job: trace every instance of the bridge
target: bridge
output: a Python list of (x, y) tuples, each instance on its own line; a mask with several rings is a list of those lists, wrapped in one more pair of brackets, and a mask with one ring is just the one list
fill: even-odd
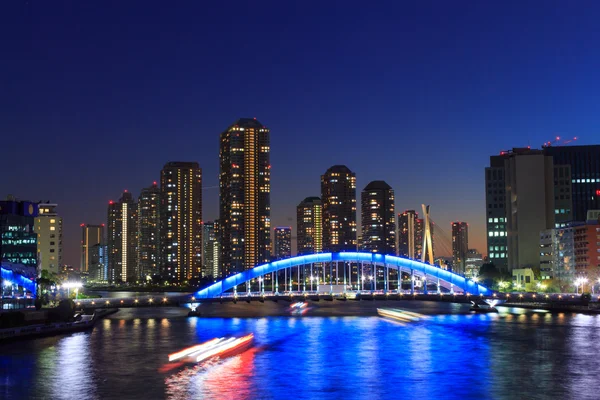
[(264, 264), (228, 277), (197, 292), (194, 297), (198, 300), (237, 296), (245, 292), (247, 297), (253, 294), (276, 296), (290, 294), (331, 295), (340, 295), (368, 293), (403, 294), (402, 275), (406, 274), (410, 276), (409, 293), (414, 295), (420, 286), (422, 294), (428, 295), (430, 291), (429, 287), (434, 286), (435, 293), (465, 294), (491, 296), (493, 291), (469, 279), (436, 266), (413, 260), (390, 255), (362, 252), (342, 252), (338, 253), (322, 253), (297, 256)]

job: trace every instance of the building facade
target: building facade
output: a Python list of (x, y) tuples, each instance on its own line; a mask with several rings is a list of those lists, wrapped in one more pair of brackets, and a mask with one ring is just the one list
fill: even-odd
[[(565, 187), (564, 185), (555, 186), (554, 179), (555, 166), (552, 157), (545, 155), (543, 151), (526, 148), (516, 148), (511, 151), (504, 151), (498, 156), (490, 156), (490, 167), (486, 168), (486, 200), (488, 252), (491, 261), (502, 270), (511, 270), (517, 268), (529, 268), (539, 265), (539, 236), (541, 231), (554, 228), (556, 219), (555, 202), (556, 190)], [(570, 220), (570, 214), (563, 213), (562, 221)], [(567, 205), (563, 205), (564, 210), (572, 208)]]
[(108, 267), (108, 281), (118, 283), (122, 282), (130, 283), (134, 283), (140, 279), (137, 256), (138, 233), (137, 210), (137, 204), (130, 192), (125, 191), (117, 202), (110, 200), (108, 208), (107, 235)]
[(271, 257), (270, 218), (270, 176), (271, 172), (270, 155), (270, 132), (268, 128), (255, 119), (241, 118), (220, 134), (220, 199), (219, 220), (221, 225), (219, 235), (221, 252), (220, 259), (223, 277), (248, 269), (265, 262), (269, 262)]
[(589, 281), (596, 282), (600, 277), (600, 224), (597, 222), (591, 222), (573, 227), (575, 266), (575, 277), (586, 277)]
[(479, 274), (480, 269), (484, 262), (483, 257), (481, 253), (475, 249), (469, 249), (466, 254), (465, 269), (464, 273), (466, 277), (471, 279), (477, 277)]
[(31, 202), (10, 199), (5, 201), (0, 201), (0, 261), (37, 268), (38, 263), (37, 254), (37, 234), (35, 230), (35, 219), (38, 215), (38, 205)]
[(58, 275), (62, 264), (62, 247), (63, 221), (57, 212), (57, 204), (49, 203), (38, 203), (38, 215), (35, 220), (35, 230), (38, 236), (37, 241), (37, 247), (38, 257), (41, 268), (49, 271)]
[(202, 271), (202, 278), (216, 280), (219, 276), (219, 257), (220, 255), (218, 237), (217, 235), (218, 231), (218, 223), (216, 222), (205, 222), (203, 225), (203, 234)]
[(365, 187), (361, 193), (361, 198), (362, 248), (364, 251), (391, 255), (396, 253), (396, 237), (395, 206), (394, 191), (385, 181), (372, 181)]
[(321, 253), (323, 250), (322, 204), (320, 197), (306, 197), (297, 207), (297, 251), (298, 255), (307, 254)]
[(138, 256), (139, 268), (142, 278), (147, 278), (160, 273), (159, 267), (160, 263), (160, 218), (161, 192), (156, 181), (152, 186), (142, 189), (138, 201)]
[(323, 250), (327, 252), (356, 251), (357, 247), (356, 194), (356, 175), (349, 168), (343, 165), (335, 165), (327, 170), (321, 177), (321, 199), (323, 206)]
[(466, 262), (468, 250), (468, 224), (465, 222), (451, 222), (452, 240), (452, 246), (453, 258), (454, 272), (461, 274), (466, 274)]
[(183, 283), (193, 278), (201, 277), (202, 261), (202, 175), (198, 162), (168, 162), (161, 171), (161, 206), (159, 211), (160, 217), (160, 253), (162, 274), (167, 278), (173, 281)]
[[(108, 281), (108, 274), (107, 267), (108, 267), (104, 232), (105, 224), (97, 225), (81, 224), (82, 231), (81, 244), (81, 258), (79, 272), (84, 276), (88, 276), (90, 280)], [(97, 270), (99, 261), (100, 253), (104, 253), (103, 256), (104, 264), (101, 272)]]
[(274, 259), (278, 260), (285, 259), (291, 257), (292, 246), (291, 245), (292, 240), (291, 227), (274, 227), (274, 248), (273, 255)]

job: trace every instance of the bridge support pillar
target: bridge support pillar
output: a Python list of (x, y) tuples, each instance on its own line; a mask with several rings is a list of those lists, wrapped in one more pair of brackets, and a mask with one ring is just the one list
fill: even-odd
[(410, 288), (411, 292), (411, 295), (414, 295), (414, 271), (412, 268), (410, 271), (410, 278), (411, 284)]
[(427, 285), (427, 279), (426, 274), (424, 274), (423, 283), (423, 292), (426, 296), (428, 294)]
[(440, 280), (438, 276), (437, 281), (437, 293), (439, 294), (441, 293), (440, 286)]
[(400, 266), (398, 266), (397, 271), (397, 273), (398, 287), (397, 286), (398, 293), (401, 293), (402, 288), (401, 283), (402, 282), (401, 280), (402, 274)]

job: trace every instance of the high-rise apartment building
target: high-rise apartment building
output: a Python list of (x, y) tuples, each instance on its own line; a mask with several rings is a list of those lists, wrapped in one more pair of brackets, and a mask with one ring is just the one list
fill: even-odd
[(569, 227), (556, 228), (540, 231), (540, 272), (542, 280), (554, 279), (556, 285), (564, 289), (571, 285), (575, 277), (575, 263), (574, 236), (575, 226), (567, 226)]
[(32, 267), (36, 268), (38, 263), (37, 256), (37, 234), (35, 230), (35, 219), (38, 215), (38, 205), (27, 201), (18, 201), (10, 198), (5, 201), (0, 201), (0, 261), (26, 265)]
[(599, 221), (588, 221), (588, 223), (575, 226), (573, 228), (574, 253), (575, 257), (575, 277), (585, 277), (592, 281), (597, 281), (600, 277), (600, 225)]
[(274, 230), (274, 252), (273, 256), (276, 260), (285, 259), (291, 257), (291, 227), (275, 227)]
[(63, 221), (56, 211), (58, 204), (48, 203), (38, 203), (38, 215), (35, 219), (35, 230), (37, 234), (37, 247), (38, 257), (41, 268), (59, 275), (62, 262), (62, 231)]
[(241, 118), (220, 134), (220, 212), (219, 221), (221, 225), (219, 236), (221, 251), (220, 261), (223, 269), (222, 273), (223, 277), (252, 268), (259, 264), (270, 261), (271, 255), (270, 222), (270, 176), (271, 172), (270, 157), (270, 133), (268, 128), (255, 119)]
[[(490, 156), (490, 167), (486, 168), (486, 199), (488, 253), (489, 259), (502, 270), (511, 270), (517, 268), (528, 268), (539, 265), (539, 236), (541, 231), (555, 227), (556, 220), (565, 223), (572, 218), (569, 193), (569, 198), (560, 199), (560, 190), (571, 190), (564, 182), (555, 184), (555, 174), (565, 173), (569, 169), (564, 166), (555, 166), (552, 157), (545, 155), (544, 151), (525, 148), (515, 149), (511, 151), (504, 151), (498, 156)], [(557, 214), (556, 203), (557, 194), (560, 206)]]
[(322, 205), (320, 197), (306, 197), (297, 207), (297, 251), (298, 255), (307, 254), (321, 253), (323, 249)]
[(420, 259), (422, 251), (424, 220), (418, 217), (418, 213), (414, 210), (405, 210), (402, 214), (398, 214), (398, 239), (397, 254), (401, 257), (413, 259)]
[(216, 280), (219, 276), (219, 245), (217, 233), (218, 233), (218, 223), (216, 222), (205, 222), (203, 225), (203, 235), (202, 237), (203, 241), (202, 264), (202, 277)]
[(354, 172), (344, 165), (335, 165), (328, 169), (321, 177), (321, 198), (323, 206), (323, 250), (328, 252), (357, 251), (356, 191), (356, 177)]
[(365, 187), (361, 193), (362, 250), (370, 252), (391, 255), (395, 254), (396, 240), (395, 205), (394, 194), (393, 190), (385, 181), (372, 181)]
[(160, 216), (161, 192), (156, 181), (152, 186), (142, 189), (138, 201), (138, 255), (139, 269), (142, 279), (154, 275), (159, 274), (160, 254)]
[(117, 203), (111, 200), (108, 207), (107, 236), (108, 266), (109, 282), (136, 282), (140, 277), (137, 256), (138, 235), (137, 208), (137, 204), (130, 192), (125, 191)]
[(202, 181), (201, 170), (197, 162), (167, 162), (161, 172), (161, 201), (160, 214), (161, 228), (160, 233), (161, 237), (160, 244), (161, 268), (164, 274), (171, 280), (183, 283), (193, 278), (201, 277), (202, 259)]
[(452, 230), (452, 243), (453, 261), (454, 271), (464, 275), (466, 271), (466, 261), (468, 249), (468, 224), (465, 222), (452, 222), (451, 226)]
[[(90, 280), (107, 281), (108, 279), (108, 273), (104, 271), (108, 267), (106, 254), (101, 254), (106, 252), (104, 234), (104, 224), (99, 225), (81, 224), (82, 231), (81, 244), (81, 258), (79, 272), (83, 275), (87, 275)], [(98, 271), (100, 260), (100, 256), (103, 256), (104, 264), (102, 267), (102, 271)]]

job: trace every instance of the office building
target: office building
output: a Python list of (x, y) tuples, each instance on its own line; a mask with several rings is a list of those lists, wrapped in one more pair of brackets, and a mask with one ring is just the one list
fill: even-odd
[(274, 230), (274, 246), (273, 257), (277, 260), (285, 259), (291, 257), (291, 227), (275, 227)]
[(203, 241), (202, 262), (202, 278), (211, 279), (216, 280), (219, 276), (219, 257), (220, 255), (218, 237), (217, 235), (218, 231), (218, 223), (216, 222), (205, 222), (203, 225), (203, 233), (202, 237)]
[[(588, 145), (584, 146), (548, 146), (543, 149), (544, 154), (552, 157), (555, 165), (563, 166), (563, 171), (558, 171), (554, 178), (556, 186), (562, 186), (556, 193), (557, 209), (557, 216), (561, 218), (560, 211), (564, 209), (563, 214), (571, 214), (571, 220), (585, 222), (588, 211), (600, 209), (600, 145)], [(566, 211), (569, 206), (571, 208), (570, 213)], [(568, 216), (563, 217), (567, 221)]]
[(161, 230), (160, 250), (162, 274), (172, 281), (182, 283), (201, 276), (202, 260), (202, 179), (201, 170), (197, 162), (167, 162), (161, 172), (161, 205), (160, 212)]
[(343, 165), (335, 165), (328, 169), (321, 177), (321, 199), (323, 206), (323, 250), (327, 252), (357, 251), (356, 190), (356, 176), (349, 168)]
[(297, 251), (298, 255), (320, 253), (323, 249), (322, 203), (320, 197), (306, 197), (297, 207)]
[(142, 278), (147, 279), (152, 276), (160, 274), (159, 268), (160, 262), (160, 216), (161, 192), (156, 181), (152, 186), (142, 189), (138, 201), (138, 256), (139, 270)]
[(362, 250), (368, 252), (393, 255), (396, 251), (396, 232), (394, 191), (385, 181), (372, 181), (362, 190), (361, 196)]
[[(97, 225), (81, 224), (82, 231), (81, 244), (81, 258), (79, 272), (84, 276), (88, 276), (92, 280), (97, 279), (98, 275), (102, 277), (101, 281), (108, 281), (108, 273), (102, 272), (101, 274), (97, 271), (100, 254), (103, 250), (97, 249), (93, 255), (92, 250), (96, 246), (101, 247), (105, 247), (104, 230), (105, 224)], [(104, 267), (108, 267), (106, 254), (104, 254)]]
[[(486, 210), (488, 255), (490, 259), (500, 270), (509, 271), (516, 268), (528, 268), (539, 265), (539, 236), (541, 231), (554, 228), (556, 219), (555, 198), (560, 189), (569, 189), (567, 185), (554, 185), (555, 170), (565, 172), (564, 166), (555, 167), (552, 157), (544, 155), (543, 151), (526, 148), (516, 148), (511, 151), (503, 151), (500, 155), (490, 157), (490, 167), (486, 167)], [(564, 211), (557, 220), (565, 222), (572, 218), (571, 208), (568, 204), (569, 200), (563, 198), (561, 204)]]
[(38, 263), (37, 256), (37, 234), (35, 230), (35, 219), (38, 215), (38, 205), (34, 203), (25, 201), (18, 201), (10, 197), (5, 201), (0, 201), (0, 262), (5, 262), (38, 268), (37, 267)]
[(405, 210), (402, 214), (398, 214), (398, 239), (397, 254), (401, 257), (420, 260), (421, 258), (423, 242), (423, 233), (424, 223), (423, 219), (418, 217), (418, 213), (414, 210)]
[(131, 193), (125, 191), (119, 200), (115, 202), (111, 200), (108, 206), (107, 237), (108, 265), (108, 281), (118, 283), (122, 282), (130, 283), (134, 283), (138, 281), (140, 276), (137, 257), (137, 246), (138, 242), (137, 233), (138, 226), (137, 219), (137, 205)]
[(451, 226), (452, 234), (452, 248), (453, 258), (454, 272), (461, 274), (465, 274), (466, 270), (466, 261), (468, 249), (468, 224), (465, 222), (452, 222)]
[(56, 211), (58, 204), (48, 203), (38, 203), (38, 215), (35, 220), (35, 230), (38, 236), (37, 241), (37, 247), (38, 257), (41, 268), (49, 271), (58, 275), (62, 264), (62, 231), (63, 221)]
[(221, 249), (220, 261), (223, 269), (222, 276), (226, 277), (230, 275), (269, 261), (271, 257), (270, 218), (270, 176), (271, 172), (270, 157), (270, 133), (268, 128), (255, 119), (241, 118), (220, 134), (220, 206), (219, 221), (221, 225), (219, 237)]

